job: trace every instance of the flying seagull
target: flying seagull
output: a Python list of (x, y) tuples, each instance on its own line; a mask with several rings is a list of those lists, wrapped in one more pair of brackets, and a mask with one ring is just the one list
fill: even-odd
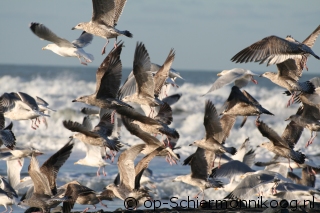
[[(48, 41), (53, 42), (53, 44), (49, 44), (41, 49), (44, 50), (50, 50), (55, 53), (61, 56), (66, 57), (77, 57), (82, 65), (87, 65), (87, 62), (91, 63), (94, 59), (93, 55), (87, 53), (82, 49), (85, 47), (89, 44), (90, 44), (93, 38), (93, 35), (84, 31), (80, 36), (79, 38), (71, 42), (63, 38), (59, 37), (43, 24), (33, 22), (30, 24), (30, 28), (33, 33), (41, 39), (43, 39)], [(83, 58), (84, 62), (80, 59)]]
[(237, 63), (258, 62), (261, 64), (267, 61), (267, 66), (273, 64), (278, 64), (285, 61), (289, 59), (296, 59), (300, 60), (302, 68), (306, 67), (307, 58), (311, 53), (315, 58), (320, 59), (320, 57), (315, 54), (311, 48), (314, 43), (320, 32), (320, 24), (316, 29), (306, 40), (301, 43), (290, 36), (288, 36), (284, 39), (274, 35), (266, 37), (261, 40), (256, 42), (248, 47), (242, 50), (232, 57), (231, 61), (233, 61)]
[(240, 88), (244, 87), (245, 86), (251, 81), (255, 84), (259, 83), (252, 77), (254, 76), (258, 76), (258, 74), (254, 73), (251, 71), (246, 69), (238, 68), (234, 68), (230, 70), (224, 70), (216, 75), (220, 77), (213, 83), (213, 84), (209, 90), (205, 95), (211, 92), (219, 89), (224, 86), (229, 84), (234, 83), (234, 85), (239, 87)]
[(123, 35), (132, 38), (133, 35), (127, 30), (121, 31), (115, 28), (116, 25), (121, 15), (126, 2), (126, 0), (92, 0), (93, 11), (91, 20), (88, 22), (82, 22), (73, 27), (72, 30), (77, 29), (81, 29), (85, 31), (94, 35), (99, 36), (106, 39), (107, 41), (105, 45), (102, 50), (103, 55), (106, 47), (109, 42), (108, 38), (116, 38), (114, 45), (116, 48), (117, 38), (118, 36)]

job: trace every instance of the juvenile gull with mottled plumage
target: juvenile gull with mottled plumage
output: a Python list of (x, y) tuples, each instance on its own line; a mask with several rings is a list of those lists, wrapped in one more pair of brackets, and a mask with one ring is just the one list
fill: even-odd
[(82, 22), (73, 27), (72, 30), (77, 29), (81, 29), (85, 31), (94, 35), (99, 36), (106, 39), (108, 41), (105, 45), (102, 50), (102, 54), (104, 54), (106, 46), (109, 42), (108, 38), (116, 38), (115, 43), (116, 47), (117, 37), (123, 35), (132, 38), (133, 35), (127, 30), (121, 31), (115, 28), (119, 19), (121, 15), (126, 2), (126, 0), (92, 0), (92, 4), (93, 8), (92, 17), (90, 22)]

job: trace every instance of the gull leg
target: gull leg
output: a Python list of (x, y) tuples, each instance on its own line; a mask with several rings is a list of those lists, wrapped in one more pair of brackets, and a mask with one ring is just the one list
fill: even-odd
[(36, 129), (33, 125), (33, 120), (31, 119), (32, 122), (31, 127), (32, 129), (36, 130)]
[(10, 206), (9, 205), (10, 210), (9, 213), (12, 213), (13, 212), (13, 208)]
[(84, 209), (83, 213), (85, 213), (91, 208), (88, 207)]
[(107, 175), (105, 171), (105, 166), (102, 167), (103, 175), (106, 176)]
[(290, 159), (288, 157), (289, 167), (292, 173), (293, 170), (291, 166), (290, 165)]
[(114, 117), (116, 110), (114, 110), (113, 112), (112, 110), (111, 117), (111, 124), (114, 124)]
[(105, 54), (105, 50), (107, 45), (109, 42), (108, 38), (107, 37), (107, 41), (102, 50), (102, 55)]
[(81, 60), (81, 56), (79, 55), (77, 56), (79, 60), (82, 65), (87, 65), (87, 63), (86, 63)]
[(168, 135), (166, 138), (168, 143), (168, 145), (172, 150), (172, 147), (170, 143), (170, 140), (168, 139)]
[(294, 99), (294, 98), (296, 95), (296, 91), (294, 91), (291, 97), (288, 101), (286, 107), (289, 107), (292, 103), (293, 105)]
[(198, 196), (202, 191), (198, 192), (194, 197), (194, 198), (198, 198)]
[(99, 178), (100, 174), (100, 168), (102, 167), (99, 167), (97, 171), (97, 175)]
[(220, 162), (221, 164), (221, 156), (223, 155), (220, 155), (218, 168), (219, 169), (221, 165)]
[(212, 169), (214, 167), (214, 163), (216, 158), (216, 153), (212, 163)]
[(310, 145), (311, 145), (313, 141), (317, 134), (316, 132), (315, 135), (313, 135), (313, 131), (311, 131), (311, 137), (307, 142), (305, 148), (306, 148)]
[(99, 201), (100, 205), (106, 207), (107, 209), (107, 205), (103, 203), (102, 203), (101, 199), (97, 197), (97, 198)]

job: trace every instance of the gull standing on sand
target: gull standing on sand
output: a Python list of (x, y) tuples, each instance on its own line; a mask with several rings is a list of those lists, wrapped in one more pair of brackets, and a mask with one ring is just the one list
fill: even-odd
[[(50, 50), (55, 53), (61, 56), (66, 57), (77, 57), (82, 65), (87, 65), (87, 62), (91, 63), (94, 59), (93, 55), (87, 53), (82, 49), (85, 47), (89, 44), (90, 44), (93, 38), (93, 35), (85, 32), (85, 31), (81, 34), (79, 38), (71, 42), (63, 38), (59, 37), (55, 34), (48, 28), (42, 24), (33, 22), (30, 24), (30, 28), (33, 33), (41, 39), (43, 39), (48, 41), (53, 42), (53, 44), (49, 44), (41, 49), (44, 50)], [(83, 58), (84, 62), (80, 59)]]
[(240, 68), (234, 68), (230, 70), (224, 70), (216, 75), (220, 76), (213, 84), (207, 93), (203, 95), (203, 96), (224, 86), (232, 83), (239, 88), (246, 86), (251, 80), (254, 84), (258, 84), (257, 80), (254, 79), (253, 76), (259, 76), (259, 75), (249, 70)]
[(313, 45), (320, 32), (320, 26), (318, 26), (311, 35), (310, 35), (301, 43), (296, 40), (290, 36), (288, 36), (284, 39), (273, 35), (273, 36), (266, 37), (259, 41), (242, 50), (232, 57), (231, 61), (238, 63), (249, 62), (259, 62), (261, 64), (267, 61), (267, 66), (271, 64), (278, 64), (285, 61), (289, 59), (296, 59), (300, 60), (300, 65), (302, 68), (306, 67), (307, 58), (310, 54), (319, 60), (320, 57), (315, 54), (311, 48)]
[(92, 17), (90, 22), (82, 22), (73, 27), (72, 30), (76, 29), (80, 29), (92, 34), (106, 39), (107, 41), (102, 50), (102, 56), (105, 52), (105, 48), (109, 42), (109, 38), (116, 38), (114, 45), (116, 48), (117, 38), (118, 36), (123, 35), (132, 38), (133, 35), (127, 30), (121, 31), (115, 28), (120, 17), (122, 13), (124, 7), (126, 3), (126, 0), (92, 0), (92, 4), (93, 8)]

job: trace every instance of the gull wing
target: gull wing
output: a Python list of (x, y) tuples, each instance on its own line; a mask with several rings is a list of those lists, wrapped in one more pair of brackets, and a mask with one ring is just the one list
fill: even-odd
[(30, 28), (33, 33), (41, 39), (43, 39), (54, 43), (60, 47), (74, 47), (74, 45), (72, 43), (65, 39), (58, 36), (54, 33), (48, 28), (44, 25), (39, 23), (33, 22), (30, 24)]

